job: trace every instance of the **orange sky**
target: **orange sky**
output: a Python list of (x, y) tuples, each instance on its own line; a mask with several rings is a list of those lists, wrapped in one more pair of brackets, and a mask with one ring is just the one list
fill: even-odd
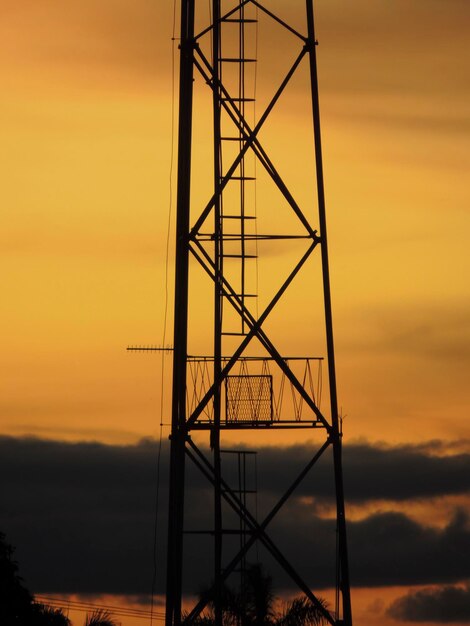
[[(170, 201), (172, 6), (171, 0), (43, 0), (7, 0), (2, 3), (0, 29), (2, 220), (0, 255), (2, 271), (2, 326), (0, 432), (6, 434), (128, 443), (158, 434), (161, 364), (159, 356), (126, 353), (127, 344), (158, 344), (162, 341), (165, 300), (165, 244)], [(396, 443), (438, 439), (470, 439), (468, 376), (470, 353), (468, 234), (470, 230), (468, 170), (470, 150), (468, 4), (461, 0), (316, 1), (320, 85), (339, 396), (345, 419), (346, 438)], [(288, 97), (269, 140), (274, 154), (281, 153), (290, 140), (310, 132), (309, 116), (292, 114), (292, 106), (303, 94), (300, 86)], [(305, 343), (316, 338), (307, 314), (297, 310), (290, 351), (303, 353)], [(260, 30), (260, 70), (272, 71), (268, 57), (274, 34)], [(285, 256), (271, 257), (265, 271), (283, 267)], [(166, 338), (171, 343), (172, 268), (169, 264), (170, 318)], [(276, 0), (270, 4), (288, 18), (289, 2)], [(195, 129), (202, 155), (210, 149), (201, 130)], [(295, 167), (285, 173), (296, 183)], [(293, 289), (293, 309), (300, 294)], [(172, 363), (166, 356), (167, 374)]]
[[(23, 2), (4, 3), (1, 38), (2, 118), (3, 222), (1, 251), (3, 271), (2, 432), (63, 437), (91, 437), (111, 441), (130, 441), (156, 432), (158, 358), (126, 354), (126, 344), (161, 342), (164, 304), (164, 246), (168, 213), (171, 139), (171, 3), (102, 2)], [(469, 346), (467, 269), (469, 121), (465, 17), (469, 10), (462, 2), (373, 3), (363, 0), (352, 5), (342, 2), (317, 3), (317, 20), (324, 147), (340, 401), (348, 418), (347, 435), (394, 441), (428, 437), (459, 438), (468, 436), (466, 373)], [(308, 117), (292, 117), (287, 106), (273, 147), (285, 145), (286, 135), (310, 129)], [(262, 53), (271, 46), (270, 32), (260, 32), (260, 70), (269, 66)]]

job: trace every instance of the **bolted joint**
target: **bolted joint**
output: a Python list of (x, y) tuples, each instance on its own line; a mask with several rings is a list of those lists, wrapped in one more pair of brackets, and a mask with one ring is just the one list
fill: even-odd
[(306, 39), (304, 49), (308, 52), (313, 52), (315, 47), (319, 45), (319, 41), (316, 39)]
[(192, 38), (190, 39), (181, 39), (178, 48), (181, 52), (182, 55), (192, 56), (193, 53), (196, 46), (196, 41)]

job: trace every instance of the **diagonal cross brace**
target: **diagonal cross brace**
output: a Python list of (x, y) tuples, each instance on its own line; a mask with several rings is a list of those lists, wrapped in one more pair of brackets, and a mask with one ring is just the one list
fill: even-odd
[[(310, 246), (262, 314), (259, 319), (250, 323), (251, 329), (222, 370), (196, 408), (186, 422), (188, 429), (194, 424), (210, 400), (221, 383), (226, 377), (252, 339), (259, 334), (262, 325), (272, 310), (295, 277), (317, 244), (317, 239)], [(331, 426), (297, 379), (293, 374), (288, 366), (273, 346), (273, 356), (276, 355), (276, 360), (279, 366), (315, 413), (326, 429), (330, 432)]]
[[(225, 489), (221, 494), (231, 507), (253, 530), (250, 538), (245, 545), (236, 555), (221, 574), (221, 579), (225, 580), (230, 574), (255, 541), (259, 539), (272, 555), (289, 575), (297, 585), (330, 623), (334, 625), (334, 620), (330, 614), (316, 597), (308, 586), (303, 580), (266, 533), (265, 529), (282, 507), (303, 479), (329, 446), (331, 441), (327, 440), (322, 446), (269, 513), (261, 524), (253, 517), (227, 483), (222, 478), (221, 485)], [(209, 481), (215, 485), (214, 470), (212, 465), (190, 438), (188, 442), (200, 461), (186, 448), (186, 453)], [(192, 610), (186, 619), (186, 623), (191, 623), (193, 619), (199, 615), (207, 603), (207, 598), (202, 598)]]
[[(261, 327), (255, 334), (265, 348), (271, 355), (273, 359), (314, 413), (328, 431), (332, 428), (317, 406), (275, 347)], [(256, 323), (255, 319), (231, 286), (225, 277), (222, 277), (223, 288), (222, 289), (223, 293), (228, 296), (229, 301), (237, 312), (249, 327), (253, 328)], [(212, 279), (215, 281), (215, 268), (214, 263), (202, 246), (196, 240), (196, 244), (204, 257), (202, 260), (194, 248), (190, 247), (191, 252)], [(230, 371), (224, 369), (221, 374), (219, 384), (226, 378)], [(206, 407), (206, 396), (200, 401), (205, 403), (199, 413)], [(207, 394), (211, 393), (211, 389), (215, 389), (215, 385), (208, 390)], [(199, 406), (194, 410), (199, 412)], [(207, 401), (211, 400), (209, 395)]]
[[(222, 84), (214, 78), (212, 66), (198, 47), (194, 49), (200, 57), (206, 69), (194, 58), (194, 64), (203, 77), (213, 90), (218, 88), (226, 99), (220, 102), (232, 120), (244, 137), (245, 142), (240, 152), (222, 180), (217, 193), (221, 193), (232, 176), (248, 150), (251, 147), (307, 231), (311, 236), (314, 232), (312, 228), (283, 181), (277, 172), (275, 167), (262, 147), (257, 138), (259, 132), (308, 50), (305, 46), (300, 53), (253, 130), (249, 126), (239, 109)], [(218, 194), (214, 194), (191, 230), (190, 238), (194, 238), (214, 206)], [(230, 102), (234, 112), (228, 107)]]

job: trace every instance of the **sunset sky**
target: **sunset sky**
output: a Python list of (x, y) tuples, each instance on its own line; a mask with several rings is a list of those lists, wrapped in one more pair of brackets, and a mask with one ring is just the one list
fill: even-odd
[[(136, 543), (136, 537), (152, 533), (152, 469), (155, 449), (141, 438), (158, 438), (161, 417), (167, 423), (168, 392), (161, 396), (161, 356), (126, 352), (127, 345), (171, 343), (175, 173), (172, 165), (172, 56), (173, 0), (4, 0), (0, 13), (2, 220), (0, 255), (2, 271), (2, 333), (0, 414), (2, 505), (0, 527), (15, 546), (24, 578), (33, 591), (117, 596), (145, 595), (145, 545)], [(423, 606), (470, 604), (468, 555), (470, 548), (469, 496), (470, 486), (469, 366), (470, 360), (469, 213), (470, 119), (470, 4), (465, 0), (316, 0), (318, 55), (339, 399), (345, 421), (345, 477), (350, 510), (353, 601), (357, 625), (406, 624), (431, 621)], [(89, 525), (88, 545), (102, 547), (107, 524), (116, 525), (121, 547), (132, 536), (129, 552), (143, 577), (133, 584), (125, 576), (105, 584), (107, 566), (84, 585), (77, 518), (84, 514), (89, 497), (100, 523)], [(311, 130), (306, 108), (295, 109), (306, 93), (296, 84), (267, 139), (276, 155)], [(317, 354), (316, 334), (294, 288), (291, 315), (277, 321), (294, 329), (286, 351)], [(285, 43), (259, 24), (259, 71), (272, 75), (274, 54), (283, 55)], [(386, 578), (378, 570), (392, 536), (404, 558), (399, 574)], [(265, 4), (302, 29), (304, 2), (265, 0)], [(269, 455), (281, 442), (273, 438), (256, 443), (266, 456), (266, 491), (274, 493), (276, 463)], [(304, 435), (287, 439), (283, 463), (306, 451)], [(170, 218), (170, 242), (168, 323), (165, 333), (165, 245)], [(200, 108), (195, 137), (202, 155), (211, 148), (204, 131), (208, 118)], [(55, 572), (67, 567), (66, 550), (77, 576), (61, 586)], [(382, 537), (384, 553), (365, 552), (365, 537)], [(282, 267), (290, 252), (271, 255), (266, 272)], [(464, 618), (446, 617), (440, 623), (470, 623), (469, 611)], [(44, 575), (41, 548), (54, 555)], [(295, 156), (285, 174), (296, 186)], [(95, 553), (113, 559), (113, 542)], [(328, 510), (328, 496), (314, 493), (324, 510)], [(100, 501), (99, 493), (112, 493), (108, 505)], [(113, 471), (121, 477), (119, 488), (112, 487)], [(171, 370), (171, 358), (165, 355), (165, 377)], [(391, 605), (410, 591), (419, 595)], [(369, 482), (374, 473), (381, 477), (377, 486)], [(300, 186), (298, 195), (307, 197), (310, 190)], [(47, 501), (52, 516), (40, 513)], [(50, 543), (37, 544), (44, 531)], [(443, 567), (433, 569), (423, 555)], [(58, 501), (65, 507), (53, 517)], [(128, 513), (136, 506), (138, 521)]]

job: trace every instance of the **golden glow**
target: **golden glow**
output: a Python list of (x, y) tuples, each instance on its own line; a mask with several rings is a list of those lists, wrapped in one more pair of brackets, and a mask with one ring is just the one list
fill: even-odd
[[(165, 337), (165, 251), (169, 213), (172, 128), (172, 1), (131, 0), (3, 1), (0, 25), (1, 226), (0, 241), (2, 343), (0, 361), (0, 431), (5, 434), (124, 443), (159, 434), (160, 420), (168, 424), (172, 357), (125, 352), (127, 344), (171, 344), (175, 178), (173, 173), (167, 324)], [(326, 0), (316, 3), (319, 71), (339, 397), (347, 442), (359, 438), (391, 443), (443, 439), (468, 439), (470, 337), (468, 276), (470, 228), (468, 78), (468, 3), (432, 0), (383, 2)], [(313, 308), (317, 294), (302, 282), (294, 284), (286, 301), (268, 322), (278, 334), (286, 324), (297, 331), (283, 348), (292, 353), (323, 353), (321, 309)], [(284, 100), (265, 139), (277, 164), (292, 144), (312, 133), (307, 94), (298, 82)], [(365, 626), (394, 624), (383, 612), (405, 589), (354, 589), (354, 621)], [(203, 302), (211, 290), (198, 274), (190, 288), (202, 295), (194, 304), (191, 323), (199, 330), (191, 350), (200, 351), (211, 334)], [(259, 262), (266, 292), (272, 291), (293, 252), (287, 246), (281, 253), (269, 250)], [(313, 203), (313, 186), (305, 186), (299, 176), (298, 162), (311, 163), (312, 153), (303, 151), (281, 168), (301, 203)], [(196, 101), (195, 139), (200, 164), (211, 160), (209, 108)], [(275, 72), (269, 52), (286, 44), (272, 32), (260, 31), (260, 71)], [(433, 521), (440, 524), (460, 499), (448, 497)], [(410, 514), (423, 521), (436, 503), (416, 504)], [(353, 520), (380, 509), (382, 502), (350, 510)], [(271, 7), (285, 16), (295, 2), (274, 0)], [(195, 174), (195, 194), (199, 201), (208, 192)], [(284, 445), (305, 437), (305, 432), (281, 436)], [(280, 445), (279, 436), (268, 433), (264, 445)], [(103, 604), (121, 603), (122, 598), (104, 597)], [(259, 445), (259, 437), (244, 437), (248, 445)], [(259, 228), (286, 226), (273, 220)], [(268, 101), (268, 91), (260, 94), (260, 103)], [(301, 12), (292, 19), (302, 28)], [(78, 625), (84, 616), (71, 614)]]
[[(2, 128), (2, 228), (0, 253), (2, 262), (2, 432), (129, 441), (158, 431), (160, 358), (127, 354), (125, 348), (128, 343), (161, 343), (164, 313), (165, 242), (168, 216), (171, 142), (171, 7), (129, 3), (67, 3), (67, 10), (54, 3), (8, 3), (9, 24), (1, 26)], [(353, 8), (333, 3), (318, 8), (320, 78), (322, 89), (324, 147), (339, 387), (347, 435), (399, 441), (468, 436), (468, 398), (463, 371), (469, 360), (468, 291), (468, 116), (461, 78), (463, 33), (457, 5), (443, 17), (434, 2), (435, 17), (425, 4), (411, 8), (404, 23), (397, 8), (378, 7), (364, 0)], [(301, 94), (297, 85), (278, 113), (276, 132), (266, 137), (274, 155), (281, 154), (294, 138), (311, 132), (307, 106), (301, 115), (292, 113)], [(306, 309), (296, 311), (296, 300), (305, 289), (293, 285), (291, 300), (299, 333), (291, 342), (294, 350), (315, 339), (315, 321)], [(439, 22), (454, 38), (426, 59)], [(313, 191), (299, 186), (295, 161), (282, 172), (304, 201)], [(266, 276), (282, 272), (283, 255), (260, 262)], [(398, 51), (384, 37), (388, 29), (403, 38)], [(200, 151), (211, 154), (203, 132), (194, 130)], [(172, 272), (170, 260), (169, 320), (172, 306)], [(360, 18), (368, 31), (357, 39)], [(285, 323), (284, 313), (272, 321), (273, 327)], [(270, 49), (269, 32), (259, 39)], [(171, 343), (171, 322), (165, 341)]]

